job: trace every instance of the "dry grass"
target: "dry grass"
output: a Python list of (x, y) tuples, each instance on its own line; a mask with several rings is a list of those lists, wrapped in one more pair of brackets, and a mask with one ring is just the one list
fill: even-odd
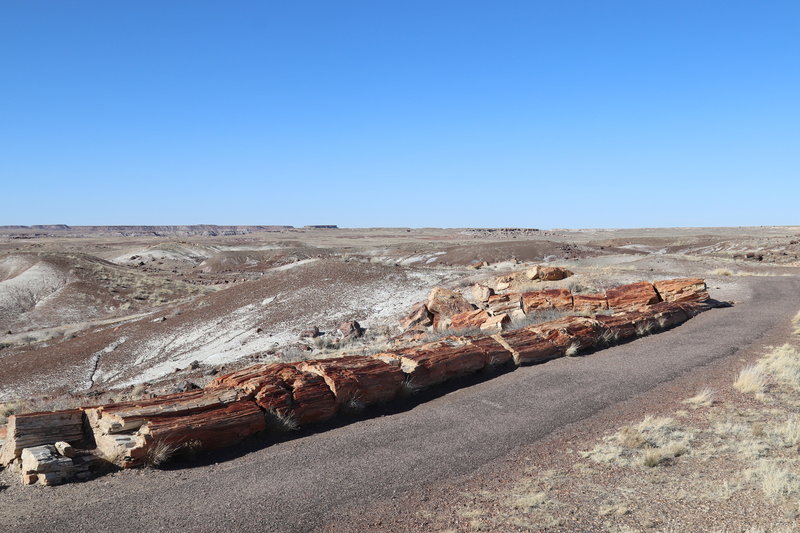
[(723, 276), (733, 276), (734, 272), (729, 269), (725, 268), (717, 268), (709, 272), (710, 275)]
[(606, 437), (590, 451), (580, 452), (582, 456), (598, 463), (604, 463), (628, 466), (639, 464), (652, 467), (658, 465), (685, 454), (690, 450), (691, 441), (694, 437), (693, 432), (677, 424), (673, 418), (658, 418), (646, 416), (638, 425), (621, 427), (616, 433)]
[(744, 393), (753, 393), (757, 394), (765, 392), (769, 381), (768, 375), (761, 370), (758, 366), (754, 365), (745, 368), (741, 370), (738, 377), (733, 385), (735, 388)]
[(705, 407), (709, 407), (713, 405), (714, 401), (714, 391), (710, 388), (706, 387), (700, 391), (694, 396), (683, 401), (683, 403), (690, 405), (694, 408)]
[(145, 464), (150, 467), (157, 468), (166, 464), (173, 458), (179, 447), (174, 445), (169, 444), (162, 441), (156, 441), (148, 450), (145, 460)]
[(270, 410), (265, 413), (268, 429), (277, 433), (286, 433), (299, 430), (299, 423), (290, 415), (276, 410)]
[(792, 322), (792, 324), (794, 328), (794, 329), (793, 333), (796, 335), (800, 335), (800, 312), (799, 312), (793, 317)]
[(580, 344), (576, 343), (572, 343), (566, 350), (565, 352), (565, 356), (570, 357), (572, 357), (578, 354), (580, 348)]

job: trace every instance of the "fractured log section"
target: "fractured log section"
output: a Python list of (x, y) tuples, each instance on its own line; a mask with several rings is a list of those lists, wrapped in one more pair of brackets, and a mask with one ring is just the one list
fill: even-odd
[(66, 441), (72, 443), (82, 443), (86, 441), (84, 434), (84, 415), (80, 409), (62, 411), (13, 415), (9, 417), (6, 439), (0, 452), (0, 464), (7, 465), (20, 457), (23, 449), (48, 444), (53, 444), (58, 441)]

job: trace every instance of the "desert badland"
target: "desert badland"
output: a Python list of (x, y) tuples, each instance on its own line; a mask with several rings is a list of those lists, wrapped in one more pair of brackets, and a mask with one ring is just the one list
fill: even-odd
[[(701, 518), (694, 510), (674, 514), (675, 498), (749, 508), (755, 526), (791, 525), (796, 463), (784, 454), (793, 437), (770, 438), (770, 420), (794, 416), (793, 395), (756, 362), (774, 345), (784, 344), (784, 358), (793, 358), (791, 320), (797, 312), (800, 227), (603, 230), (342, 228), (261, 226), (103, 227), (2, 227), (0, 244), (1, 396), (11, 434), (6, 436), (2, 523), (20, 530), (100, 530), (104, 521), (171, 531), (176, 523), (193, 531), (418, 530), (605, 530), (682, 528), (681, 524), (734, 527), (740, 516)], [(709, 486), (676, 497), (674, 488), (654, 500), (636, 497), (643, 482), (686, 487), (685, 468), (698, 472), (695, 461), (713, 469), (728, 488), (723, 496), (708, 496)], [(751, 389), (731, 385), (741, 369), (763, 374)], [(739, 431), (751, 431), (757, 451), (731, 449)], [(761, 489), (765, 475), (784, 476), (771, 491)]]

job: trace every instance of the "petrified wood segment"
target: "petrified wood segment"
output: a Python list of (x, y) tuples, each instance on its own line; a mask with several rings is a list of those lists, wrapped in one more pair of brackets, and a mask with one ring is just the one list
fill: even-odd
[(488, 298), (487, 306), (490, 313), (494, 315), (504, 314), (509, 314), (517, 310), (522, 309), (522, 295), (519, 293), (509, 293), (505, 294), (493, 295)]
[(309, 423), (322, 421), (334, 417), (337, 405), (335, 396), (321, 376), (300, 370), (294, 364), (277, 363), (268, 365), (261, 365), (216, 378), (206, 387), (213, 389), (224, 387), (232, 387), (246, 394), (248, 398), (253, 398), (258, 405), (265, 410), (277, 412), (282, 415), (290, 416), (298, 423)]
[(610, 308), (621, 309), (626, 308), (641, 307), (654, 304), (659, 302), (660, 298), (653, 285), (644, 281), (612, 288), (607, 291), (608, 304)]
[(586, 294), (573, 294), (573, 308), (575, 312), (592, 312), (601, 310), (605, 310), (609, 308), (607, 298), (605, 293), (590, 293)]
[(15, 415), (10, 416), (8, 422), (6, 440), (0, 452), (0, 464), (5, 465), (20, 457), (22, 450), (26, 448), (53, 444), (59, 441), (65, 441), (73, 443), (80, 443), (85, 441), (84, 432), (84, 413), (78, 409), (73, 410)]
[(536, 278), (537, 278), (543, 281), (555, 281), (564, 279), (573, 275), (573, 272), (563, 267), (539, 266), (536, 270)]
[(432, 290), (426, 303), (426, 307), (433, 315), (433, 324), (434, 328), (438, 328), (441, 321), (454, 315), (472, 310), (473, 306), (459, 293), (451, 290), (440, 287), (437, 287)]
[(551, 289), (542, 291), (533, 291), (527, 292), (522, 295), (523, 309), (525, 313), (535, 310), (547, 309), (566, 310), (573, 310), (573, 297), (571, 292), (567, 289)]
[(387, 362), (398, 364), (401, 370), (408, 375), (409, 382), (414, 389), (424, 389), (450, 379), (467, 375), (482, 369), (488, 365), (489, 361), (485, 350), (463, 339), (461, 341), (451, 340), (443, 340), (425, 344), (415, 347), (377, 354), (375, 357)]
[(297, 365), (298, 369), (321, 376), (335, 396), (337, 408), (352, 403), (367, 405), (388, 401), (394, 398), (401, 390), (405, 377), (402, 371), (397, 367), (372, 357), (362, 356), (347, 356), (340, 358), (302, 362)]
[(477, 309), (457, 314), (450, 317), (450, 328), (454, 330), (476, 328), (480, 328), (490, 317), (487, 311), (481, 309)]
[(671, 302), (704, 301), (709, 299), (706, 284), (702, 278), (681, 278), (679, 279), (664, 280), (654, 282), (655, 287), (664, 302)]
[(266, 423), (263, 413), (253, 401), (244, 400), (203, 412), (185, 416), (162, 418), (150, 422), (140, 430), (149, 446), (158, 442), (176, 446), (190, 443), (206, 450), (218, 449), (232, 445), (251, 435), (266, 430)]
[(233, 389), (217, 390), (199, 389), (190, 391), (141, 400), (125, 402), (84, 409), (93, 428), (103, 433), (116, 433), (129, 432), (137, 429), (148, 421), (156, 418), (182, 416), (204, 411), (237, 401), (242, 394)]
[(511, 352), (514, 362), (518, 365), (542, 362), (562, 356), (564, 353), (564, 348), (557, 345), (528, 328), (524, 328), (517, 331), (505, 332), (492, 337), (499, 342)]
[(503, 365), (512, 361), (513, 357), (511, 352), (493, 336), (484, 336), (480, 336), (468, 337), (470, 344), (483, 352), (488, 366), (493, 367)]

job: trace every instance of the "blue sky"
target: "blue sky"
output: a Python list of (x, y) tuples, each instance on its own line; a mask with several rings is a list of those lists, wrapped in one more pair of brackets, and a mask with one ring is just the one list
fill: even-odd
[(800, 2), (680, 1), (318, 1), (167, 1), (105, 2), (10, 0), (0, 4), (0, 224), (338, 224), (342, 226), (415, 226), (634, 227), (800, 224)]

